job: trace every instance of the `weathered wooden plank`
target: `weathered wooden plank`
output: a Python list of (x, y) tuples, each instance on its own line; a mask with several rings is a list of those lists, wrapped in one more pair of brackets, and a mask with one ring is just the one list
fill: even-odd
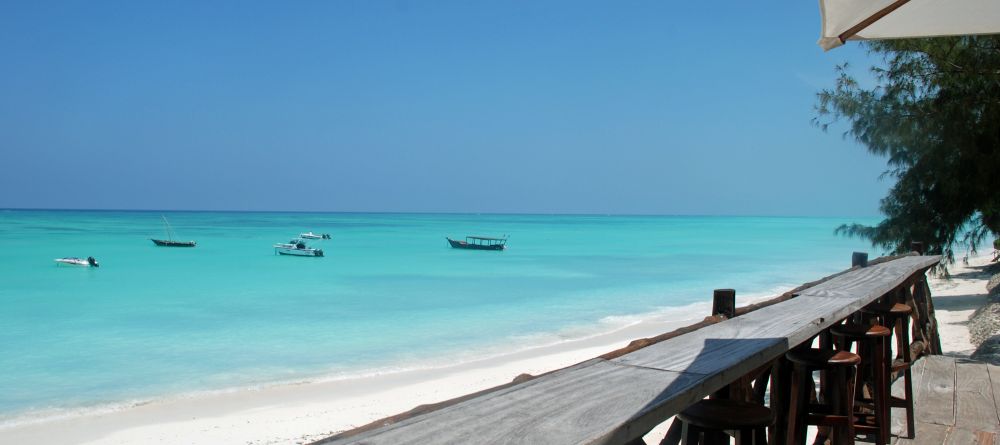
[(903, 283), (915, 273), (923, 269), (929, 268), (940, 261), (941, 256), (909, 256), (885, 263), (853, 270), (811, 288), (802, 291), (799, 295), (806, 295), (839, 298), (857, 298), (863, 295), (872, 295), (881, 296)]
[(866, 303), (862, 301), (805, 296), (800, 296), (779, 304), (761, 309), (630, 353), (612, 360), (619, 363), (671, 371), (718, 375), (725, 381), (720, 386), (776, 358), (793, 346), (800, 344), (836, 322), (859, 310)]
[[(922, 269), (939, 261), (939, 257), (906, 257), (837, 276), (846, 288), (807, 289), (801, 296), (631, 352), (611, 360), (596, 359), (516, 385), (504, 388), (378, 429), (347, 437), (325, 440), (320, 443), (499, 443), (595, 444), (627, 442), (642, 435), (661, 421), (706, 395), (777, 357), (869, 303)], [(954, 373), (952, 369), (950, 419), (954, 424)]]
[(1000, 421), (1000, 367), (990, 364), (986, 364), (990, 380), (990, 387), (991, 387), (994, 400), (994, 404), (998, 417), (998, 421)]
[(965, 429), (957, 427), (953, 427), (944, 443), (946, 445), (996, 445), (996, 433)]
[[(912, 385), (914, 398), (915, 418), (922, 409), (923, 400), (921, 399), (922, 395), (920, 389), (922, 387), (924, 379), (924, 368), (927, 360), (921, 359), (912, 364), (911, 375), (913, 379)], [(891, 408), (890, 423), (891, 433), (898, 437), (902, 437), (907, 433), (905, 408)], [(895, 397), (904, 397), (904, 380), (901, 378), (895, 381), (891, 387), (891, 394)], [(917, 431), (914, 433), (919, 437), (919, 428), (920, 422), (917, 422)], [(943, 443), (943, 437), (942, 441), (936, 443)]]
[(957, 370), (956, 415), (956, 427), (976, 431), (1000, 431), (1000, 422), (998, 418), (989, 373), (985, 363), (957, 360), (956, 365)]
[(644, 434), (672, 413), (681, 410), (698, 399), (678, 395), (705, 393), (696, 389), (702, 377), (622, 365), (596, 359), (522, 384), (403, 421), (385, 428), (360, 434), (349, 438), (320, 443), (397, 444), (457, 443), (528, 443), (563, 444), (624, 442)]
[(895, 445), (943, 445), (947, 439), (952, 427), (936, 424), (917, 422), (915, 434), (915, 438), (898, 438)]
[(916, 420), (920, 422), (940, 424), (950, 426), (955, 426), (955, 407), (956, 389), (955, 385), (956, 369), (954, 359), (941, 356), (926, 356), (921, 360), (924, 362), (923, 381), (920, 387), (914, 389), (920, 396), (915, 396), (915, 400), (921, 400), (920, 405), (915, 414)]

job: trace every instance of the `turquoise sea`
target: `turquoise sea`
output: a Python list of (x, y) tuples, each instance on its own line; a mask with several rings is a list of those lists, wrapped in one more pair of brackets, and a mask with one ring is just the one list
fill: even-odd
[[(740, 298), (773, 294), (849, 266), (852, 250), (870, 251), (865, 243), (832, 235), (841, 222), (875, 222), (856, 218), (292, 213), (58, 211), (0, 210), (0, 423), (124, 405), (202, 391), (235, 390), (273, 383), (335, 378), (442, 365), (607, 331), (667, 308), (708, 301), (714, 288), (735, 287)], [(325, 258), (276, 257), (271, 246), (307, 231), (333, 234), (332, 240), (311, 242), (326, 251)], [(468, 234), (510, 235), (507, 252), (462, 251), (448, 248), (444, 236), (462, 237)], [(194, 249), (155, 247), (148, 238), (163, 237), (161, 214), (165, 214), (180, 239), (198, 240)], [(53, 258), (96, 256), (101, 268), (57, 266)]]

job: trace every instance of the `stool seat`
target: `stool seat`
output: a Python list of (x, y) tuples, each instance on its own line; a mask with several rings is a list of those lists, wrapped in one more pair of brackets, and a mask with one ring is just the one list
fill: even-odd
[(879, 325), (868, 326), (857, 324), (846, 324), (834, 326), (830, 329), (831, 335), (853, 339), (861, 339), (875, 337), (889, 337), (892, 332), (886, 327)]
[(732, 400), (706, 400), (695, 403), (678, 414), (678, 418), (685, 422), (707, 429), (718, 430), (733, 430), (751, 428), (760, 428), (770, 426), (774, 421), (774, 416), (771, 409), (757, 404)]
[(836, 366), (855, 366), (861, 362), (861, 357), (851, 352), (822, 349), (804, 349), (802, 350), (792, 350), (786, 354), (787, 359), (793, 362), (815, 369), (821, 369)]
[(878, 315), (888, 315), (893, 316), (910, 314), (912, 312), (912, 308), (908, 305), (900, 303), (893, 304), (874, 304), (862, 309), (863, 313)]

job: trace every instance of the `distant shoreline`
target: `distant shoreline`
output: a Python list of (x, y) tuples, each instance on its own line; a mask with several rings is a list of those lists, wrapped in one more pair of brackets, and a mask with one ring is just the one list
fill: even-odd
[(477, 215), (494, 216), (566, 216), (589, 217), (665, 217), (688, 218), (805, 218), (825, 219), (830, 218), (859, 219), (878, 219), (881, 215), (857, 216), (831, 215), (771, 215), (767, 214), (751, 215), (721, 214), (680, 214), (658, 213), (548, 213), (526, 212), (485, 212), (463, 211), (361, 211), (307, 210), (236, 210), (196, 209), (95, 209), (73, 208), (30, 208), (0, 207), (0, 211), (51, 212), (140, 213), (162, 213), (166, 212), (181, 213), (263, 213), (298, 214), (362, 215), (366, 214), (379, 215), (428, 215), (473, 216)]

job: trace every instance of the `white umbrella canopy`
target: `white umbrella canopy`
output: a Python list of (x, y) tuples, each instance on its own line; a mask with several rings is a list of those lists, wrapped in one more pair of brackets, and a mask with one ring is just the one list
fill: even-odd
[(1000, 33), (1000, 0), (819, 0), (822, 19), (822, 34), (818, 43), (825, 51), (841, 45), (847, 40), (860, 40)]

